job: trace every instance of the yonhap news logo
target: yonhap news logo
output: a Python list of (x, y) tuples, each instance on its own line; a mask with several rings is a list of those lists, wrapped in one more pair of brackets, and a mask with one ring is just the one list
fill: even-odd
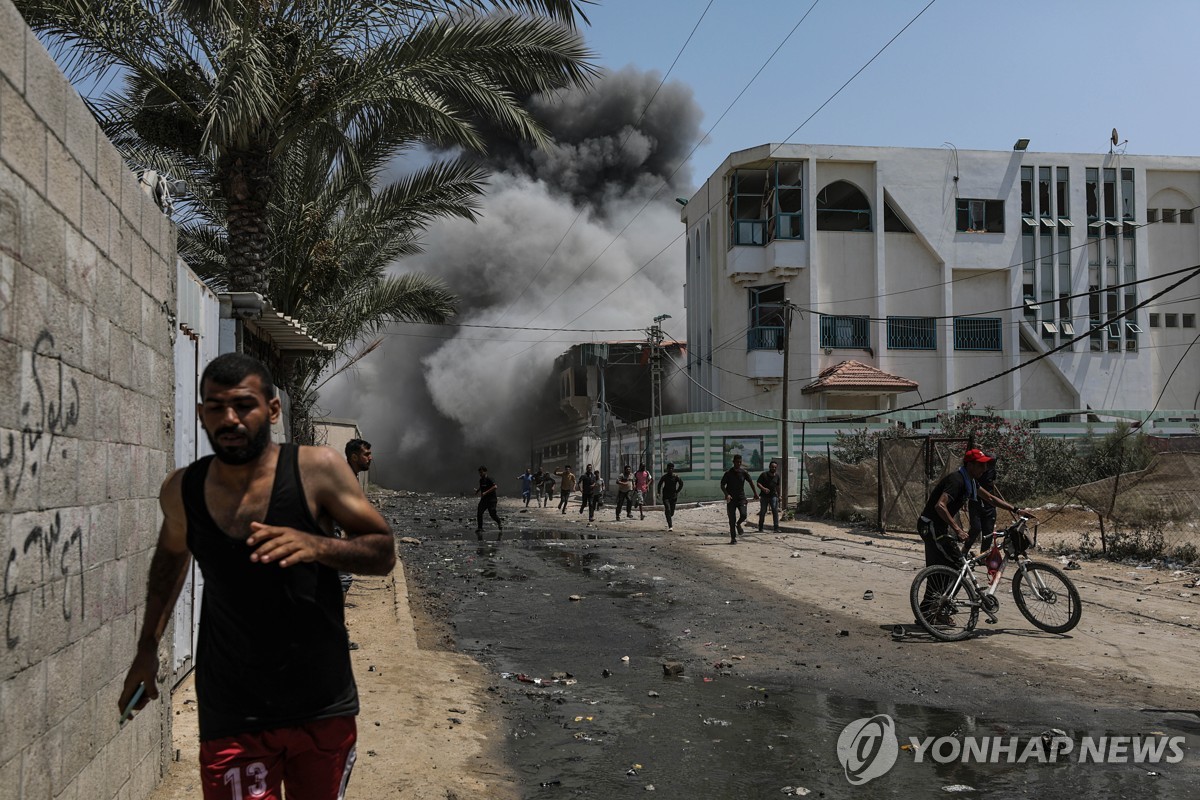
[(856, 720), (844, 727), (837, 741), (837, 753), (849, 783), (856, 785), (864, 784), (887, 773), (895, 763), (899, 750), (895, 732), (895, 723), (888, 714), (881, 714)]
[(846, 726), (838, 737), (837, 754), (849, 783), (856, 785), (864, 784), (889, 772), (895, 764), (900, 749), (911, 752), (914, 763), (1019, 764), (1093, 763), (1098, 764), (1176, 764), (1183, 760), (1187, 751), (1186, 736), (1145, 735), (1122, 736), (1118, 735), (1071, 737), (1064, 731), (1056, 729), (1034, 736), (940, 736), (910, 737), (902, 749), (895, 732), (896, 724), (888, 714), (879, 714), (855, 720)]

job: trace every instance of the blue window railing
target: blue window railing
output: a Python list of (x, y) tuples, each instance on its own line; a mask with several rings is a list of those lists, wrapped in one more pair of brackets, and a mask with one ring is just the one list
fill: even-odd
[(747, 350), (783, 350), (783, 342), (784, 326), (758, 326), (752, 327), (748, 330)]
[(821, 347), (826, 348), (853, 349), (865, 349), (870, 347), (870, 319), (865, 316), (836, 316), (820, 315), (820, 333)]
[(936, 322), (933, 318), (917, 317), (887, 317), (887, 340), (889, 349), (932, 350), (936, 350)]
[(1002, 322), (1000, 318), (963, 317), (954, 319), (954, 350), (983, 351), (1002, 351)]

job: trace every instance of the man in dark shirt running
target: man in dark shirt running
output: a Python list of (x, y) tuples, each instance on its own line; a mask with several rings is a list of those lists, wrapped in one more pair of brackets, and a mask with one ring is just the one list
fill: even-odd
[(477, 526), (476, 533), (478, 541), (483, 539), (483, 517), (485, 510), (496, 523), (498, 529), (497, 542), (502, 538), (502, 524), (497, 512), (497, 484), (489, 477), (487, 467), (481, 465), (478, 469), (479, 477), (479, 487), (474, 491), (480, 497), (477, 509)]
[(778, 492), (779, 484), (778, 467), (777, 462), (771, 461), (768, 470), (761, 473), (757, 480), (757, 485), (759, 492), (760, 507), (758, 517), (758, 531), (763, 532), (765, 516), (768, 509), (771, 511), (773, 523), (773, 532), (779, 532), (779, 499)]
[(730, 544), (736, 544), (738, 535), (744, 533), (743, 524), (747, 519), (747, 501), (744, 484), (750, 485), (752, 494), (756, 500), (758, 495), (753, 482), (748, 472), (742, 467), (742, 455), (733, 455), (731, 468), (721, 478), (720, 486), (725, 498), (730, 531)]
[(598, 504), (599, 496), (596, 491), (599, 478), (598, 473), (594, 472), (591, 465), (587, 465), (585, 472), (580, 478), (578, 483), (582, 496), (580, 514), (586, 508), (589, 513), (589, 522), (594, 521), (594, 515)]
[[(122, 710), (143, 686), (136, 710), (157, 697), (158, 647), (193, 556), (205, 577), (196, 665), (202, 792), (206, 800), (234, 796), (279, 797), (282, 785), (289, 796), (326, 800), (341, 797), (353, 763), (358, 699), (350, 661), (337, 571), (385, 575), (395, 566), (395, 542), (387, 523), (367, 500), (343, 457), (329, 448), (280, 445), (270, 441), (270, 426), (280, 418), (280, 405), (270, 373), (260, 362), (241, 353), (218, 356), (202, 373), (199, 417), (215, 453), (169, 475), (160, 492), (163, 522), (149, 572), (145, 620), (117, 706)], [(345, 539), (331, 535), (335, 522), (345, 532)]]
[(663, 503), (668, 532), (673, 530), (673, 519), (678, 497), (683, 487), (683, 481), (675, 472), (674, 463), (668, 463), (664, 474), (657, 484), (658, 493)]

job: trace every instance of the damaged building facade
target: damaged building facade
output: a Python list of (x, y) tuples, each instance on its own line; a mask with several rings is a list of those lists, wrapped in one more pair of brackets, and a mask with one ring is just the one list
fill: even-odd
[(1088, 409), (1195, 409), (1200, 391), (1200, 349), (1188, 350), (1197, 335), (1197, 291), (1188, 282), (1155, 298), (1200, 262), (1200, 231), (1193, 211), (1200, 200), (1200, 157), (1036, 153), (1021, 139), (1011, 152), (789, 144), (763, 145), (731, 154), (688, 201), (680, 214), (687, 231), (686, 289), (689, 408), (692, 412), (730, 410), (723, 397), (752, 412), (781, 410), (783, 311), (785, 300), (794, 305), (790, 343), (790, 409), (818, 412), (896, 409), (925, 402), (928, 410), (952, 408), (968, 399), (1000, 409), (1082, 411)]
[[(653, 346), (648, 340), (585, 343), (574, 345), (555, 360), (554, 370), (558, 415), (531, 443), (531, 466), (553, 471), (569, 464), (580, 474), (588, 463), (600, 469), (603, 477), (615, 476), (627, 462), (635, 469), (640, 461), (649, 461), (658, 438), (650, 420), (687, 411), (682, 379), (670, 377), (683, 369), (684, 349), (681, 342), (666, 340)], [(657, 380), (655, 363), (658, 359)]]

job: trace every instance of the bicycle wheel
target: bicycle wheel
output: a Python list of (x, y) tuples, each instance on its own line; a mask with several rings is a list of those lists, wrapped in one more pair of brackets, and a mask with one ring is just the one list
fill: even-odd
[(933, 565), (921, 570), (914, 579), (910, 592), (910, 602), (915, 619), (929, 634), (942, 641), (957, 641), (967, 638), (975, 628), (979, 614), (979, 604), (973, 601), (972, 588), (966, 582), (960, 582), (958, 571), (943, 565)]
[(1074, 628), (1081, 619), (1081, 601), (1077, 589), (1064, 573), (1049, 564), (1029, 562), (1013, 578), (1012, 589), (1015, 602), (1022, 615), (1039, 629), (1052, 633), (1064, 633)]

